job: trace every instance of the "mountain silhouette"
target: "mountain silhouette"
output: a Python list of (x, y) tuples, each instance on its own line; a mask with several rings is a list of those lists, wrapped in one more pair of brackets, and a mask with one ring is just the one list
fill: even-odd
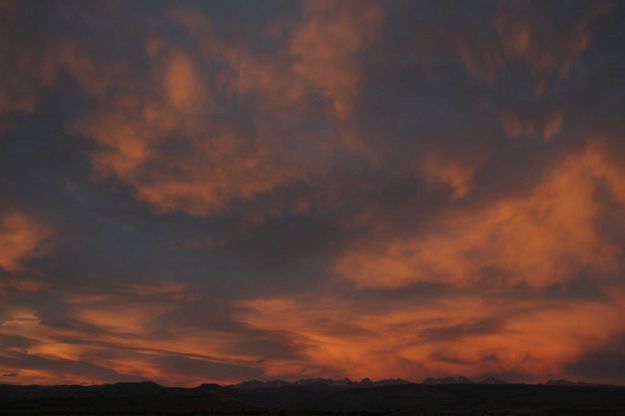
[(302, 379), (292, 382), (281, 380), (272, 380), (268, 381), (254, 380), (247, 381), (227, 386), (229, 387), (242, 390), (247, 390), (261, 388), (271, 388), (289, 386), (298, 386), (310, 388), (342, 388), (369, 387), (402, 384), (408, 384), (408, 381), (401, 379), (385, 379), (377, 381), (373, 381), (368, 378), (365, 378), (359, 381), (355, 381), (348, 378), (340, 379), (341, 380), (318, 378), (308, 378)]
[(428, 378), (422, 383), (412, 383), (399, 379), (374, 381), (367, 379), (359, 380), (305, 379), (292, 382), (280, 380), (267, 381), (253, 380), (227, 386), (205, 384), (192, 388), (166, 387), (150, 382), (84, 386), (80, 385), (44, 386), (0, 385), (0, 415), (167, 415), (172, 416), (189, 415), (268, 415), (272, 416), (303, 415), (445, 415), (625, 415), (625, 388), (621, 387), (551, 380), (544, 384), (513, 384), (494, 378), (487, 378), (478, 383), (461, 376), (439, 378)]
[(487, 377), (478, 382), (480, 384), (508, 384), (508, 382), (504, 380), (498, 378), (492, 377)]
[(435, 378), (429, 377), (424, 380), (423, 384), (432, 384), (436, 385), (439, 384), (473, 384), (473, 381), (463, 376), (449, 376), (442, 378)]

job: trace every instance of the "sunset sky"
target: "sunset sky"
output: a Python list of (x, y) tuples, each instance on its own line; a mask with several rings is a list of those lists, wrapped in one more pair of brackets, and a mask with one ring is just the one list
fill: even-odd
[(232, 383), (247, 379), (354, 378), (421, 380), (428, 376), (498, 377), (513, 381), (541, 382), (554, 378), (625, 384), (625, 2), (593, 1), (199, 1), (0, 1), (0, 383), (98, 383), (151, 380), (167, 385), (192, 386), (207, 382)]

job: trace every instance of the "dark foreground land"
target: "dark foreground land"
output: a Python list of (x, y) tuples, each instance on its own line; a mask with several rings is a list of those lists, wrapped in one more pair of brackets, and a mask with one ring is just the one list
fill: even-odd
[(328, 416), (333, 415), (560, 415), (625, 415), (625, 388), (605, 386), (570, 386), (507, 384), (447, 384), (443, 385), (405, 384), (363, 386), (285, 385), (240, 388), (235, 386), (203, 385), (196, 388), (168, 388), (147, 382), (143, 383), (126, 383), (98, 386), (26, 386), (0, 385), (0, 415), (181, 415), (273, 415), (277, 416), (300, 415)]

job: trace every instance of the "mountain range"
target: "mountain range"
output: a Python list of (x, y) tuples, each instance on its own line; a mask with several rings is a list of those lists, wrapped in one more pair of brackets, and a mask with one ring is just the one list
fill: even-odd
[(399, 379), (354, 381), (349, 379), (336, 380), (317, 378), (291, 382), (279, 380), (269, 381), (254, 380), (231, 385), (205, 384), (192, 388), (166, 387), (150, 382), (97, 385), (25, 386), (0, 384), (0, 415), (167, 415), (171, 416), (192, 415), (318, 415), (350, 414), (354, 415), (526, 415), (625, 415), (625, 387), (596, 385), (558, 380), (551, 380), (544, 384), (515, 384), (492, 378), (476, 382), (461, 376), (440, 378), (428, 378), (422, 383), (412, 383)]

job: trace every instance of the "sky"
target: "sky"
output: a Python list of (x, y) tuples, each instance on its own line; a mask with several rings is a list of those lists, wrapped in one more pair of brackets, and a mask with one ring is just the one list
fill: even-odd
[(0, 383), (30, 384), (93, 383), (151, 380), (167, 385), (193, 386), (208, 382), (229, 383), (252, 379), (353, 378), (421, 380), (429, 376), (497, 377), (518, 382), (543, 382), (552, 377), (625, 385), (625, 3), (614, 1), (266, 1), (1, 1), (0, 11)]

